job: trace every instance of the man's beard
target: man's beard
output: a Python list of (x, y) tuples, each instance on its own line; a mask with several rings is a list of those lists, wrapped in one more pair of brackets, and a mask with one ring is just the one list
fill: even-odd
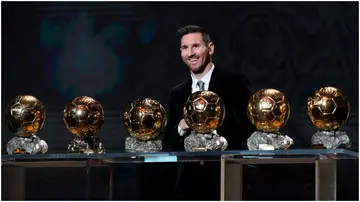
[(203, 73), (206, 67), (206, 66), (207, 65), (203, 64), (200, 66), (201, 67), (192, 72), (195, 74), (199, 74)]
[(201, 64), (201, 66), (194, 71), (192, 72), (195, 74), (200, 74), (204, 72), (206, 68), (210, 61), (210, 57), (206, 57), (206, 58), (205, 62)]

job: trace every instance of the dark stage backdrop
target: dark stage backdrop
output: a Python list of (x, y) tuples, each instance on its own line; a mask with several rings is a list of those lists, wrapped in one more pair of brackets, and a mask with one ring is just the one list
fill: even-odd
[[(315, 90), (323, 86), (334, 86), (340, 88), (349, 98), (351, 106), (351, 113), (347, 122), (343, 127), (352, 139), (353, 143), (352, 149), (358, 151), (358, 2), (326, 3), (241, 3), (237, 2), (227, 3), (137, 3), (133, 2), (69, 3), (2, 3), (2, 93), (1, 98), (3, 116), (8, 102), (19, 94), (31, 94), (37, 96), (46, 107), (47, 117), (43, 130), (38, 134), (49, 143), (49, 153), (66, 152), (67, 144), (75, 137), (66, 130), (62, 120), (62, 111), (65, 105), (76, 96), (85, 95), (92, 96), (103, 105), (105, 113), (105, 122), (99, 133), (102, 141), (108, 152), (122, 152), (124, 148), (124, 139), (128, 135), (123, 125), (122, 117), (124, 109), (132, 100), (142, 97), (150, 97), (159, 101), (167, 108), (169, 99), (169, 89), (183, 80), (189, 73), (187, 67), (181, 61), (179, 48), (180, 40), (175, 32), (179, 27), (189, 24), (198, 24), (208, 29), (215, 44), (215, 66), (245, 74), (249, 80), (253, 92), (262, 88), (275, 88), (285, 93), (290, 102), (291, 108), (290, 119), (282, 131), (295, 140), (294, 148), (307, 148), (316, 129), (312, 126), (306, 114), (307, 97)], [(36, 170), (29, 169), (29, 190), (28, 197), (36, 199), (49, 198), (82, 197), (82, 191), (66, 191), (58, 195), (49, 188), (49, 183), (54, 185), (54, 181), (62, 179), (64, 174), (83, 177), (82, 171), (58, 169), (42, 171), (42, 178), (47, 179), (47, 183), (40, 183), (34, 178), (41, 178)], [(357, 177), (343, 181), (348, 186), (342, 197), (357, 197), (358, 177), (357, 164), (341, 171)], [(124, 168), (124, 176), (128, 181), (126, 186), (136, 186), (140, 183), (135, 166)], [(13, 136), (3, 121), (2, 126), (2, 152), (5, 153), (6, 142)], [(124, 193), (123, 198), (136, 198), (137, 193)], [(106, 183), (106, 179), (100, 177), (95, 183)], [(99, 186), (97, 190), (100, 195), (107, 190)]]

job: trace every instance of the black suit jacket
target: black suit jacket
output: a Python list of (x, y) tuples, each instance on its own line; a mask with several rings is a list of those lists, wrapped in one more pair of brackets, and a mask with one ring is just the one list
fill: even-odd
[[(252, 94), (249, 89), (249, 85), (246, 79), (243, 75), (230, 73), (223, 70), (218, 67), (216, 67), (212, 73), (208, 90), (212, 91), (219, 95), (224, 101), (226, 113), (225, 114), (225, 118), (222, 125), (217, 130), (218, 134), (226, 138), (229, 144), (227, 150), (246, 149), (246, 140), (255, 130), (254, 126), (249, 121), (247, 117), (247, 104)], [(168, 111), (168, 121), (166, 134), (164, 140), (166, 145), (164, 149), (175, 151), (184, 151), (184, 140), (187, 136), (179, 136), (177, 127), (180, 121), (183, 117), (183, 108), (187, 98), (191, 95), (192, 89), (191, 90), (192, 82), (191, 75), (184, 82), (171, 89), (170, 98), (170, 105)]]
[[(247, 149), (246, 142), (251, 133), (255, 131), (255, 127), (250, 123), (247, 117), (247, 105), (252, 93), (249, 89), (249, 85), (246, 79), (243, 75), (238, 75), (227, 72), (216, 66), (210, 78), (209, 90), (214, 92), (220, 96), (223, 100), (225, 105), (225, 117), (222, 125), (217, 130), (218, 134), (226, 138), (228, 142), (228, 146), (227, 150), (234, 150)], [(180, 163), (177, 172), (177, 178), (175, 184), (178, 200), (220, 200), (220, 162), (205, 162), (203, 166), (198, 163)], [(168, 119), (167, 130), (164, 139), (164, 150), (179, 151), (184, 151), (184, 140), (188, 134), (183, 136), (178, 135), (178, 125), (183, 116), (183, 108), (187, 98), (191, 95), (192, 89), (192, 80), (190, 75), (185, 81), (171, 89), (170, 105), (168, 111)]]

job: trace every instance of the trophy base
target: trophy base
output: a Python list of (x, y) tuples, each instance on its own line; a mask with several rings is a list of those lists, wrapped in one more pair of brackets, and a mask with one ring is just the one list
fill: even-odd
[(125, 151), (128, 152), (141, 152), (145, 153), (158, 152), (162, 150), (162, 140), (160, 139), (150, 140), (144, 141), (135, 139), (137, 138), (131, 137), (127, 137), (125, 141)]
[(213, 133), (207, 134), (202, 134), (192, 133), (187, 137), (185, 138), (184, 142), (184, 146), (185, 150), (189, 152), (208, 151), (214, 151), (219, 150), (223, 151), (227, 148), (228, 144), (227, 140), (223, 137), (216, 134), (211, 134)]
[(338, 148), (350, 148), (351, 146), (351, 142), (349, 137), (346, 133), (346, 132), (338, 130), (334, 130), (332, 131), (318, 131), (312, 136), (311, 141), (312, 147), (315, 148), (335, 149)]
[(286, 135), (285, 136), (280, 134), (281, 133), (268, 133), (264, 132), (256, 131), (247, 139), (247, 145), (249, 150), (276, 150), (287, 149), (294, 143), (292, 138), (291, 138)]
[(40, 138), (35, 135), (32, 135), (28, 137), (23, 137), (17, 136), (12, 138), (7, 144), (7, 150), (8, 154), (43, 154), (47, 152), (48, 150), (48, 146), (46, 142)]
[(101, 154), (105, 153), (105, 149), (100, 141), (98, 137), (91, 136), (89, 137), (76, 137), (68, 146), (68, 153), (72, 153), (89, 154)]

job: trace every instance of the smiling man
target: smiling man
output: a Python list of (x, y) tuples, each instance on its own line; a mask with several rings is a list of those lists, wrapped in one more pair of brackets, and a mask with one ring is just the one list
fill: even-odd
[[(185, 81), (171, 89), (170, 102), (168, 113), (168, 122), (167, 131), (164, 139), (166, 147), (173, 151), (184, 151), (184, 140), (190, 133), (190, 129), (183, 118), (183, 109), (186, 99), (193, 93), (200, 90), (209, 90), (214, 92), (220, 96), (224, 101), (226, 113), (223, 123), (215, 132), (220, 135), (226, 138), (228, 142), (228, 146), (227, 150), (233, 150), (246, 149), (246, 140), (255, 129), (247, 118), (247, 103), (251, 96), (251, 93), (248, 87), (246, 77), (230, 73), (225, 71), (213, 63), (212, 56), (215, 50), (215, 45), (210, 39), (209, 34), (201, 27), (194, 25), (189, 25), (179, 29), (178, 32), (181, 38), (181, 44), (180, 49), (182, 60), (188, 67), (190, 71), (190, 75)], [(220, 200), (220, 162), (205, 162), (204, 165), (189, 163), (180, 164), (177, 180), (178, 200)]]

